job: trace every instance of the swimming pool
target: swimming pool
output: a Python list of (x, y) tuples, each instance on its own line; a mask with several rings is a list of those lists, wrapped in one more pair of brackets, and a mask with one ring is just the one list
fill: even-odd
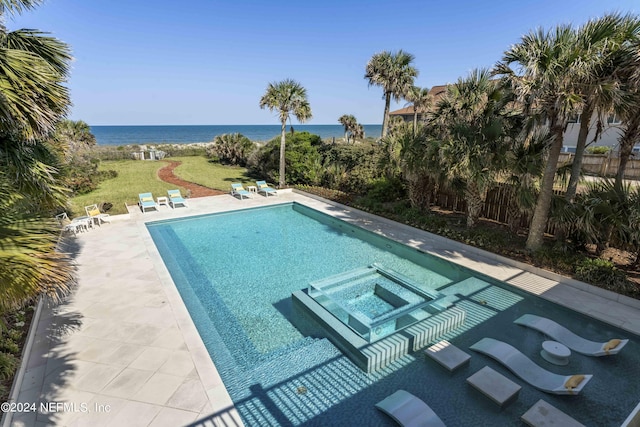
[[(370, 425), (393, 425), (392, 421), (372, 408), (374, 404), (400, 387), (424, 399), (450, 425), (479, 425), (487, 422), (520, 425), (519, 416), (539, 399), (543, 398), (585, 424), (600, 423), (603, 418), (618, 426), (638, 401), (638, 386), (624, 379), (638, 374), (637, 340), (629, 334), (501, 285), (456, 266), (296, 204), (147, 224), (148, 228), (210, 354), (246, 425), (362, 425), (362, 420), (370, 420)], [(291, 292), (308, 287), (309, 282), (378, 262), (446, 295), (467, 313), (466, 325), (445, 337), (469, 353), (468, 347), (486, 335), (513, 343), (536, 361), (540, 336), (511, 323), (523, 313), (534, 313), (570, 322), (574, 330), (587, 336), (607, 338), (623, 335), (633, 340), (619, 357), (604, 360), (582, 357), (572, 357), (571, 369), (599, 372), (581, 395), (567, 399), (544, 394), (524, 384), (518, 401), (500, 411), (466, 385), (465, 378), (486, 365), (505, 373), (501, 366), (475, 353), (468, 367), (451, 374), (436, 366), (419, 352), (405, 356), (386, 368), (373, 374), (365, 374), (342, 355), (312, 322), (298, 329), (292, 324)], [(612, 397), (610, 382), (625, 389), (625, 395)]]

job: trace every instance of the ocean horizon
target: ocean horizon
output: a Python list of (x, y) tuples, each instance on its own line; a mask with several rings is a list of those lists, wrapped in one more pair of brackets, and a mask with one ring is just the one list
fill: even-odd
[[(103, 146), (112, 145), (157, 144), (173, 143), (182, 144), (211, 142), (218, 135), (233, 133), (239, 133), (254, 141), (268, 141), (280, 135), (281, 125), (96, 125), (90, 126), (98, 144)], [(293, 126), (295, 131), (305, 131), (318, 135), (323, 139), (344, 137), (344, 127), (340, 125), (302, 125), (298, 124)], [(382, 125), (363, 125), (366, 136), (378, 137), (381, 132)], [(287, 126), (287, 131), (290, 132), (290, 126)]]

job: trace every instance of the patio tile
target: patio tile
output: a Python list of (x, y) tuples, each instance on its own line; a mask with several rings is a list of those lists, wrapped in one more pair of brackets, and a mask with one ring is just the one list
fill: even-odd
[(197, 379), (190, 378), (185, 380), (167, 402), (165, 406), (197, 412), (200, 412), (208, 401), (207, 396), (199, 380)]
[(95, 392), (100, 392), (115, 378), (125, 369), (119, 366), (106, 365), (102, 364), (97, 364), (83, 374), (84, 375), (72, 383), (74, 387), (80, 390)]
[(198, 414), (194, 412), (181, 410), (179, 409), (165, 407), (159, 412), (150, 425), (153, 427), (171, 427), (188, 425), (194, 422), (197, 418)]
[(142, 388), (148, 379), (152, 376), (153, 372), (127, 368), (121, 372), (103, 389), (101, 393), (106, 395), (128, 399), (130, 398)]
[(166, 362), (160, 367), (159, 372), (185, 377), (192, 377), (196, 376), (195, 367), (189, 351), (181, 351), (177, 350), (172, 352)]
[(107, 427), (138, 426), (148, 426), (161, 410), (161, 406), (144, 403), (140, 402), (128, 401), (116, 415), (110, 418), (110, 419), (106, 424)]
[(135, 360), (133, 360), (129, 366), (130, 368), (153, 371), (157, 371), (169, 358), (172, 354), (172, 350), (163, 349), (155, 347), (146, 347), (138, 356)]
[(137, 393), (133, 397), (134, 400), (161, 405), (165, 404), (183, 382), (184, 378), (182, 377), (160, 373), (155, 373)]

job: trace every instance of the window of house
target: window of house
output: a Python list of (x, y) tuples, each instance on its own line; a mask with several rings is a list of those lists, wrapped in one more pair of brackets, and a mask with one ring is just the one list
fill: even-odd
[(570, 114), (568, 118), (568, 123), (580, 123), (580, 114), (578, 113), (573, 113), (575, 114)]
[(607, 124), (620, 124), (621, 122), (621, 121), (617, 116), (616, 114), (610, 114), (607, 118)]

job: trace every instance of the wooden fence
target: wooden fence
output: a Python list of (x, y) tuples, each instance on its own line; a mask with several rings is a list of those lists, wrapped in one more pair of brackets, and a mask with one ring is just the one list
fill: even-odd
[[(607, 176), (611, 177), (616, 175), (619, 167), (619, 159), (620, 158), (608, 155), (586, 154), (583, 157), (582, 169), (584, 173), (601, 176)], [(625, 179), (640, 179), (640, 159), (634, 158), (630, 158), (627, 163), (625, 170)], [(574, 154), (572, 153), (561, 153), (559, 160), (559, 165), (569, 163), (573, 160)]]

